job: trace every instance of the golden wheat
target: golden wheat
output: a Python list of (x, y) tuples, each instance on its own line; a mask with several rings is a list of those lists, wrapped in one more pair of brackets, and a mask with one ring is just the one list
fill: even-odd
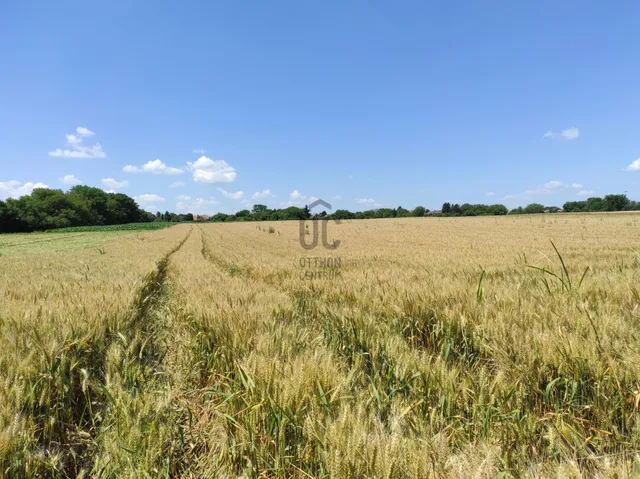
[(297, 222), (188, 225), (111, 240), (102, 246), (30, 255), (23, 244), (18, 254), (1, 256), (0, 293), (3, 299), (0, 404), (0, 463), (5, 475), (216, 477), (465, 477), (525, 476), (548, 477), (631, 477), (639, 470), (640, 432), (638, 425), (640, 357), (637, 327), (640, 320), (640, 217), (632, 214), (466, 218), (421, 218), (328, 222), (328, 241), (341, 240), (338, 250), (304, 249), (299, 245)]

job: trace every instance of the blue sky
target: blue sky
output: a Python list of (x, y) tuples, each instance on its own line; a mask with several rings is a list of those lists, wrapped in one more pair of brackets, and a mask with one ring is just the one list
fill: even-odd
[(639, 2), (384, 2), (377, 0), (338, 2), (153, 2), (79, 2), (1, 2), (0, 18), (0, 198), (27, 193), (37, 183), (65, 189), (76, 180), (136, 197), (144, 208), (197, 213), (232, 212), (258, 202), (274, 207), (309, 202), (309, 198), (322, 197), (336, 208), (365, 209), (378, 206), (439, 208), (443, 202), (501, 202), (511, 207), (532, 202), (560, 204), (568, 200), (627, 191), (632, 199), (640, 200), (640, 36), (637, 29), (640, 10)]

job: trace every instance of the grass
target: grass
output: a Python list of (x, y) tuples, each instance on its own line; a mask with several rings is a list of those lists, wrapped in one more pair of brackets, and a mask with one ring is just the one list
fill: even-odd
[[(189, 225), (113, 238), (72, 250), (43, 252), (37, 242), (22, 247), (23, 254), (0, 257), (0, 294), (4, 304), (0, 317), (0, 475), (19, 477), (459, 477), (636, 477), (639, 470), (640, 347), (637, 331), (640, 307), (639, 268), (640, 234), (622, 215), (567, 215), (555, 217), (427, 218), (329, 223), (330, 237), (342, 240), (339, 249), (305, 251), (299, 246), (297, 222), (276, 223), (278, 235), (263, 234), (271, 225), (245, 223)], [(301, 275), (306, 272), (340, 271), (340, 275)]]

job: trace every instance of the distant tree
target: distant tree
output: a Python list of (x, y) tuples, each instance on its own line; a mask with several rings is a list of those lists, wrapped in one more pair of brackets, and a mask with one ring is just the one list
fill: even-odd
[(605, 203), (603, 199), (598, 197), (592, 197), (587, 199), (586, 206), (585, 210), (589, 212), (594, 212), (605, 211)]
[(356, 215), (347, 210), (343, 209), (338, 209), (331, 215), (332, 219), (339, 219), (341, 220), (352, 219), (356, 217)]
[(0, 232), (9, 232), (9, 226), (10, 222), (9, 215), (9, 211), (5, 202), (0, 199)]
[(622, 211), (628, 208), (630, 201), (625, 194), (612, 194), (605, 196), (603, 202), (605, 211)]
[(544, 205), (536, 203), (531, 203), (524, 208), (523, 213), (528, 214), (544, 213), (545, 209)]
[(395, 213), (395, 217), (407, 217), (411, 216), (409, 210), (402, 208), (404, 207), (399, 206), (396, 210)]
[(308, 208), (301, 208), (292, 206), (287, 208), (276, 211), (274, 219), (281, 220), (302, 220), (309, 219), (309, 212)]
[(447, 202), (445, 202), (442, 206), (441, 212), (446, 215), (447, 214), (451, 214), (452, 212), (451, 204)]
[(422, 206), (418, 206), (414, 208), (412, 212), (412, 216), (417, 217), (421, 217), (425, 215), (425, 208)]
[(251, 213), (249, 210), (245, 209), (237, 212), (235, 214), (236, 219), (238, 219), (244, 221), (250, 219), (251, 215)]
[(520, 206), (511, 210), (510, 210), (508, 214), (511, 215), (523, 214), (524, 213), (524, 209)]
[(563, 206), (563, 210), (566, 212), (581, 212), (586, 210), (587, 202), (585, 201), (569, 201), (571, 202), (566, 202)]
[(391, 218), (395, 217), (396, 212), (394, 209), (388, 208), (380, 208), (376, 210), (375, 211), (375, 217), (378, 218)]
[(466, 203), (460, 206), (461, 213), (464, 216), (476, 216), (480, 215), (487, 214), (488, 208), (486, 205), (473, 205)]
[(508, 210), (506, 206), (501, 204), (494, 204), (489, 207), (490, 214), (495, 215), (506, 215), (508, 214)]
[(190, 222), (194, 221), (194, 218), (192, 213), (186, 213), (184, 216), (184, 221), (190, 221)]
[(233, 221), (233, 216), (222, 213), (216, 213), (211, 219), (211, 221), (216, 222), (220, 222)]
[(253, 207), (251, 212), (254, 217), (254, 219), (261, 221), (262, 220), (268, 219), (269, 213), (269, 211), (266, 205), (260, 204), (255, 204)]

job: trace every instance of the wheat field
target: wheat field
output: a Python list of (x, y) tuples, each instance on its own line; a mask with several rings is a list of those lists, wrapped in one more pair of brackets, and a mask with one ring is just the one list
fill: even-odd
[[(185, 224), (158, 231), (9, 236), (0, 237), (0, 477), (327, 477), (344, 478), (486, 477), (637, 477), (640, 472), (640, 332), (640, 214), (562, 214), (473, 218), (418, 218), (327, 222), (327, 240), (341, 242), (336, 249), (300, 247), (298, 222), (212, 224)], [(304, 241), (313, 239), (313, 225), (308, 221)]]

